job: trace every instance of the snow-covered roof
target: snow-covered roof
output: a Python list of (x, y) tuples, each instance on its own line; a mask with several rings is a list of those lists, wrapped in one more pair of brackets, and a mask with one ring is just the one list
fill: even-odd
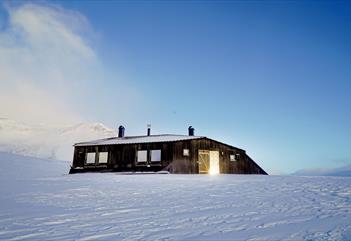
[(136, 136), (127, 136), (119, 138), (119, 137), (108, 138), (85, 142), (76, 143), (74, 146), (83, 146), (102, 145), (110, 145), (127, 144), (148, 143), (166, 142), (170, 142), (188, 140), (203, 138), (205, 137), (203, 136), (194, 136), (182, 135), (162, 134), (164, 135)]

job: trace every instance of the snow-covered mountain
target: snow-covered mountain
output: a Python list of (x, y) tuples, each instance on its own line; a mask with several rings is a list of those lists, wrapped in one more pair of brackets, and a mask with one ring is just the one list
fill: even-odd
[(73, 149), (72, 145), (77, 142), (86, 141), (96, 139), (117, 136), (116, 130), (107, 127), (100, 123), (80, 123), (68, 126), (49, 126), (40, 124), (36, 125), (24, 123), (5, 118), (0, 118), (0, 151), (28, 156), (50, 159), (54, 159), (67, 161), (71, 161), (73, 153)]
[(327, 168), (307, 169), (303, 169), (296, 172), (292, 175), (305, 176), (334, 176), (351, 177), (351, 164), (345, 166), (337, 168)]

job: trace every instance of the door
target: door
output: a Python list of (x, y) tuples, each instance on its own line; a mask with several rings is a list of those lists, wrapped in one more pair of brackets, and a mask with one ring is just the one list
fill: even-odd
[(210, 165), (209, 174), (214, 175), (214, 174), (218, 174), (220, 173), (219, 168), (219, 152), (217, 151), (210, 151)]
[(205, 173), (206, 174), (218, 174), (219, 172), (219, 152), (217, 151), (211, 151), (203, 150), (199, 150), (198, 158), (199, 172), (201, 174)]
[(201, 174), (207, 174), (210, 167), (210, 161), (209, 151), (203, 150), (199, 150), (198, 156), (198, 160), (199, 172)]

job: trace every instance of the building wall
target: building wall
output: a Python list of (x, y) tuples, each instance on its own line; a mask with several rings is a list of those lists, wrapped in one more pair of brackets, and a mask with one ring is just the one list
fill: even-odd
[[(197, 139), (173, 142), (132, 144), (122, 145), (88, 146), (79, 146), (75, 147), (74, 158), (72, 168), (81, 167), (80, 171), (158, 171), (165, 170), (174, 173), (198, 173), (198, 150), (219, 151), (220, 173), (253, 174), (266, 174), (250, 157), (246, 155), (245, 151), (207, 138)], [(161, 150), (161, 163), (151, 163), (143, 164), (137, 163), (137, 150)], [(105, 152), (109, 152), (107, 164), (85, 164), (86, 152)], [(189, 149), (189, 156), (183, 156), (183, 149)], [(230, 160), (230, 155), (236, 155), (237, 160), (233, 161)], [(71, 169), (72, 173), (79, 170)]]

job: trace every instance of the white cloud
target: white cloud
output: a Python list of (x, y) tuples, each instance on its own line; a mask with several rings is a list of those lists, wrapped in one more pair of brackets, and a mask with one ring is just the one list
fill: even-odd
[(27, 3), (14, 7), (4, 7), (8, 13), (7, 25), (0, 33), (0, 117), (7, 117), (23, 121), (52, 123), (59, 122), (70, 122), (80, 120), (80, 116), (74, 112), (74, 108), (71, 104), (72, 98), (76, 93), (78, 87), (86, 82), (95, 66), (99, 66), (96, 54), (88, 42), (92, 32), (85, 17), (76, 12), (67, 10), (58, 6)]

